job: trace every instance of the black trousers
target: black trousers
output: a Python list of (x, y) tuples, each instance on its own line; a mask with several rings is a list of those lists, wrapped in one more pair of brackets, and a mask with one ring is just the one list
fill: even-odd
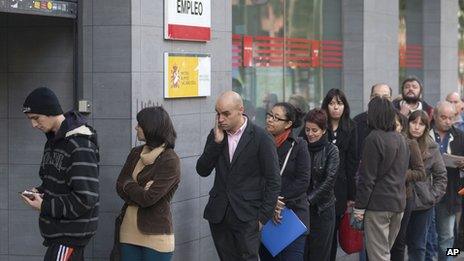
[(336, 215), (335, 220), (334, 230), (332, 244), (331, 248), (330, 259), (331, 261), (335, 261), (336, 259), (338, 248), (338, 232), (341, 220), (343, 216), (343, 214), (341, 215)]
[(84, 259), (84, 247), (73, 247), (62, 245), (50, 245), (47, 249), (46, 253), (45, 254), (44, 261), (83, 261)]
[(260, 234), (258, 220), (252, 220), (248, 222), (243, 222), (239, 220), (232, 208), (228, 205), (225, 216), (221, 222), (216, 224), (209, 222), (213, 240), (220, 259), (223, 261), (258, 261), (258, 256), (260, 244)]
[(395, 240), (395, 242), (390, 252), (391, 254), (391, 261), (404, 261), (405, 251), (406, 241), (406, 237), (407, 229), (411, 215), (412, 211), (413, 203), (414, 198), (412, 197), (407, 199), (406, 203), (406, 207), (401, 222), (401, 226), (398, 234)]
[(328, 261), (330, 258), (333, 236), (335, 224), (335, 206), (331, 206), (322, 211), (321, 213), (317, 213), (317, 209), (313, 207), (310, 208), (310, 230), (308, 238), (306, 242), (305, 253), (305, 261)]
[(455, 235), (456, 241), (455, 239), (454, 246), (455, 248), (464, 249), (464, 203), (463, 205), (460, 220), (456, 220), (456, 222), (460, 225), (456, 226), (455, 225), (455, 229), (456, 237)]

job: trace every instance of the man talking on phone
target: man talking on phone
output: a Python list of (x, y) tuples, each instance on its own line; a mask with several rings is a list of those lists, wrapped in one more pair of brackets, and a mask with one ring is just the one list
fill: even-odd
[(44, 260), (77, 261), (84, 260), (84, 248), (92, 236), (96, 233), (98, 220), (99, 185), (98, 170), (99, 154), (95, 131), (87, 125), (84, 117), (77, 112), (71, 111), (63, 114), (59, 101), (54, 92), (48, 88), (42, 87), (34, 90), (27, 97), (23, 105), (23, 110), (33, 127), (43, 132), (46, 136), (47, 140), (45, 144), (39, 175), (42, 181), (42, 185), (22, 192), (22, 198), (26, 204), (40, 212), (39, 223), (41, 234), (44, 239), (43, 243), (47, 248)]
[(213, 187), (209, 193), (210, 197), (205, 209), (204, 216), (209, 222), (212, 236), (217, 251), (221, 260), (239, 261), (244, 260), (258, 260), (258, 254), (260, 243), (260, 231), (262, 227), (273, 215), (280, 189), (280, 180), (278, 158), (274, 141), (266, 131), (251, 122), (244, 113), (243, 102), (239, 94), (232, 91), (228, 91), (220, 95), (216, 103), (216, 117), (215, 126), (208, 136), (203, 153), (197, 161), (196, 170), (203, 177), (209, 176), (215, 168), (215, 178)]

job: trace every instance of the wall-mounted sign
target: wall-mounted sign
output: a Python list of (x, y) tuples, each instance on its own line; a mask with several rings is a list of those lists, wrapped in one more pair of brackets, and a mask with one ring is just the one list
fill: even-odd
[(0, 12), (2, 12), (28, 14), (51, 16), (65, 17), (70, 18), (76, 18), (77, 12), (77, 5), (76, 1), (62, 1), (40, 0), (0, 0)]
[(165, 30), (165, 39), (175, 40), (198, 41), (209, 41), (211, 38), (211, 0), (164, 0), (165, 13), (164, 18)]
[(164, 53), (164, 97), (168, 98), (202, 97), (211, 95), (211, 58), (209, 54), (197, 54), (175, 53)]

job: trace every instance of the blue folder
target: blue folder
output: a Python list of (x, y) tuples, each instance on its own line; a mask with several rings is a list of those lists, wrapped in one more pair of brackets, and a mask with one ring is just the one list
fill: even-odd
[(276, 224), (270, 219), (264, 226), (261, 232), (261, 240), (263, 244), (272, 255), (274, 257), (278, 254), (296, 239), (307, 231), (306, 227), (291, 209), (285, 208), (282, 211), (282, 219), (280, 224)]

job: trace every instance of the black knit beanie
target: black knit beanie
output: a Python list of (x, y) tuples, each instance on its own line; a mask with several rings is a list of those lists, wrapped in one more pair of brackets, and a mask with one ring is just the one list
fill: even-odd
[(53, 91), (45, 87), (41, 87), (32, 91), (27, 97), (23, 105), (23, 113), (31, 113), (44, 115), (49, 116), (54, 116), (58, 115), (63, 114), (63, 112), (57, 97)]

